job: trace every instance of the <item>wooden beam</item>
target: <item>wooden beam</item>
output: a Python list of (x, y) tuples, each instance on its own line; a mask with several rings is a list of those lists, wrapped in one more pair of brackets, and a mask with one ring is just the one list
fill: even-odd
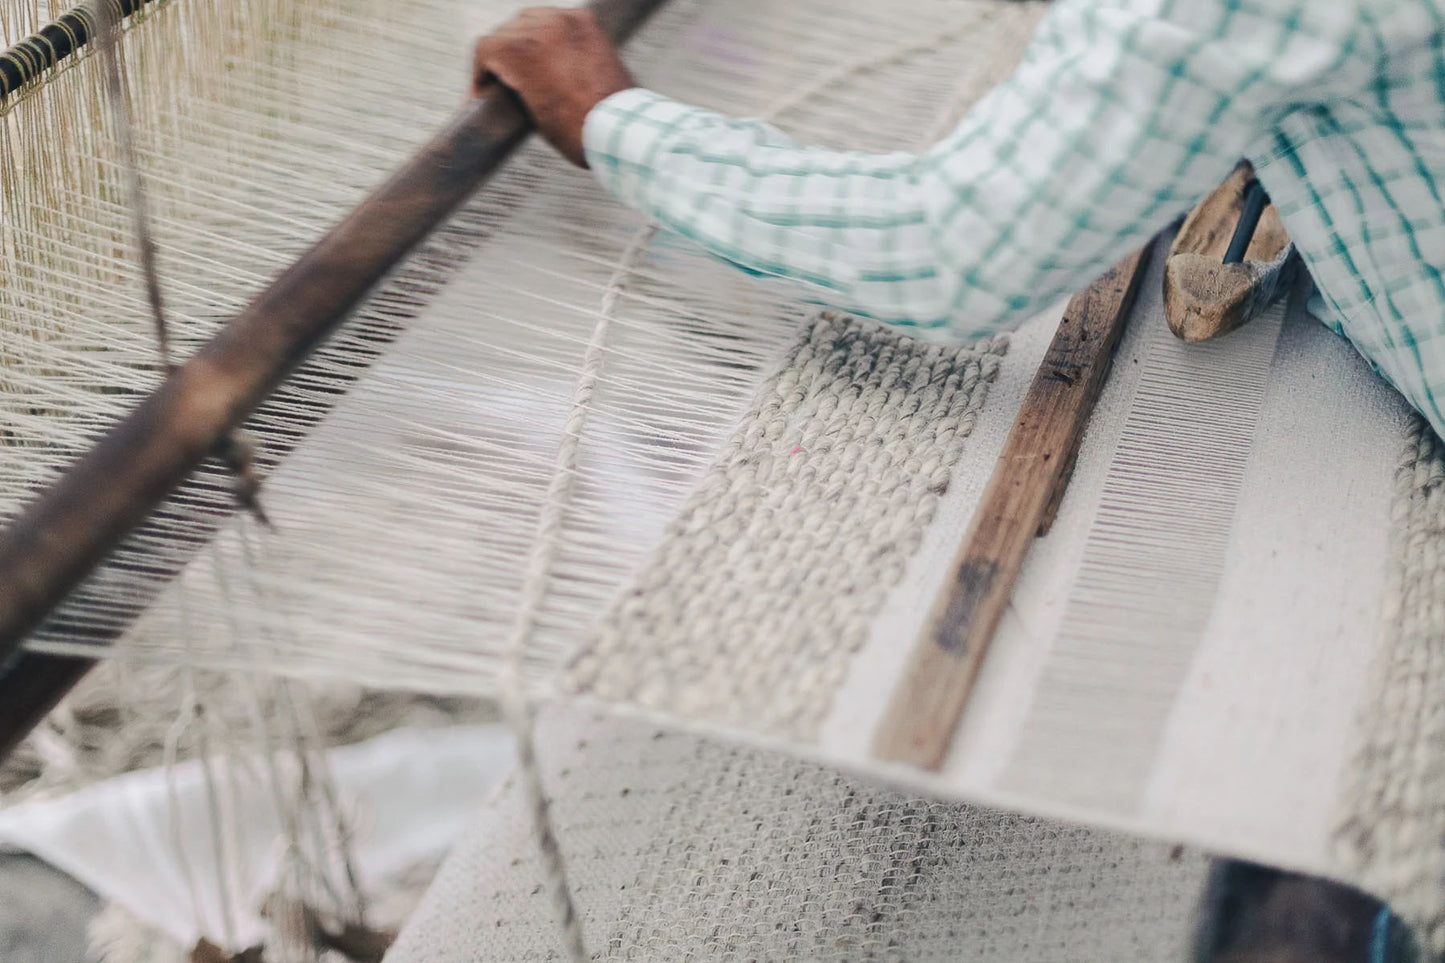
[(952, 573), (874, 736), (874, 756), (934, 770), (941, 766), (986, 653), (1033, 539), (1049, 529), (1073, 468), (1082, 437), (1103, 386), (1147, 266), (1152, 241), (1072, 299), (1027, 394), (952, 569)]
[[(0, 533), (0, 674), (13, 678), (17, 664), (44, 671), (45, 688), (27, 699), (28, 711), (0, 719), (26, 729), (79, 678), (75, 660), (20, 654), (21, 643), (70, 592), (259, 406), (277, 385), (338, 327), (381, 279), (495, 172), (531, 130), (531, 122), (513, 94), (502, 92), (467, 104), (443, 130), (250, 303), (211, 340), (93, 446)], [(596, 0), (591, 5), (609, 36), (621, 44), (664, 0)], [(25, 733), (0, 730), (0, 751), (14, 745)]]
[(93, 661), (88, 659), (22, 651), (16, 654), (0, 674), (0, 761), (4, 760), (93, 666)]
[[(15, 91), (39, 78), (80, 50), (91, 41), (94, 28), (92, 11), (84, 4), (70, 10), (0, 54), (0, 102)], [(117, 18), (130, 17), (152, 0), (107, 0)]]

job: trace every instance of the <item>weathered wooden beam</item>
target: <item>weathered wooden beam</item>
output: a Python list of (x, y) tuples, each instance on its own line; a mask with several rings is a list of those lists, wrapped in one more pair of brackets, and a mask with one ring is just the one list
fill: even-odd
[[(281, 275), (21, 513), (0, 535), (0, 675), (14, 679), (17, 659), (45, 678), (44, 688), (25, 700), (25, 711), (0, 713), (0, 755), (14, 745), (79, 677), (75, 660), (19, 653), (23, 641), (101, 561), (245, 421), (285, 377), (343, 322), (374, 286), (500, 167), (531, 130), (531, 121), (513, 94), (502, 92), (466, 104), (449, 125)], [(590, 5), (613, 41), (623, 43), (665, 0), (596, 0)]]
[(1152, 241), (1072, 299), (1027, 394), (954, 563), (951, 574), (876, 731), (873, 750), (876, 757), (936, 770), (942, 763), (1031, 543), (1051, 525), (1091, 414), (1104, 385), (1147, 265)]

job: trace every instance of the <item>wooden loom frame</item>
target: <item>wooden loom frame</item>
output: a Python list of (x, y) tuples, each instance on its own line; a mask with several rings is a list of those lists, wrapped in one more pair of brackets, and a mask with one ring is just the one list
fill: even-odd
[[(505, 91), (466, 105), (445, 128), (289, 268), (0, 532), (0, 759), (4, 759), (94, 664), (91, 658), (23, 651), (23, 642), (145, 519), (230, 437), (284, 379), (341, 324), (377, 284), (503, 164), (532, 128), (516, 97)], [(949, 582), (875, 739), (876, 755), (933, 769), (940, 765), (1033, 537), (1046, 531), (1065, 489), (1087, 422), (1104, 383), (1148, 260), (1148, 247), (1127, 258), (1071, 301), (993, 475)], [(20, 62), (29, 71), (10, 84), (11, 60), (0, 58), (0, 97), (73, 55), (93, 32), (86, 9), (79, 6), (17, 47), (30, 51)], [(615, 42), (623, 42), (664, 0), (595, 0), (592, 7)], [(122, 16), (138, 12), (149, 0), (108, 0)], [(97, 644), (111, 644), (126, 622), (90, 633)]]
[[(374, 287), (502, 165), (532, 128), (516, 97), (503, 91), (465, 106), (445, 128), (276, 280), (0, 533), (0, 760), (4, 759), (92, 666), (94, 659), (22, 651), (23, 641), (155, 508), (201, 465), (289, 374), (338, 327)], [(1059, 505), (1094, 404), (1100, 395), (1147, 265), (1152, 241), (1073, 299), (1033, 381), (935, 610), (879, 728), (874, 745), (876, 755), (935, 770), (941, 763), (1033, 537), (1046, 532)], [(87, 10), (79, 6), (0, 58), (0, 101), (81, 50), (93, 32)], [(665, 0), (595, 0), (591, 5), (614, 42), (624, 42)], [(122, 18), (136, 13), (152, 0), (106, 0)], [(1327, 898), (1339, 900), (1338, 887), (1322, 883)], [(122, 629), (115, 627), (96, 641), (110, 641)]]
[[(513, 93), (503, 90), (465, 105), (447, 126), (315, 244), (69, 468), (0, 532), (0, 759), (4, 758), (92, 666), (94, 659), (24, 652), (21, 644), (117, 546), (238, 429), (282, 381), (344, 321), (374, 287), (497, 170), (533, 129), (531, 119)], [(626, 41), (665, 0), (593, 0), (590, 6), (614, 44)], [(133, 13), (145, 0), (125, 0)], [(96, 641), (112, 642), (116, 629)]]

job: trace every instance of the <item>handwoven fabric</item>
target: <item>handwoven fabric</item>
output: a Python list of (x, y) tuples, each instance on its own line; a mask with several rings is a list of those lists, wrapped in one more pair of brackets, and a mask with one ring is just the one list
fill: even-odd
[[(1202, 856), (1158, 844), (970, 807), (918, 799), (773, 753), (732, 747), (630, 721), (593, 719), (582, 713), (558, 710), (545, 717), (539, 732), (556, 823), (594, 960), (717, 960), (956, 961), (1014, 963), (1151, 963), (1184, 958), (1207, 862)], [(513, 785), (486, 809), (477, 828), (459, 844), (388, 958), (391, 963), (557, 959), (560, 947), (540, 880), (523, 796)]]
[(1398, 914), (1420, 929), (1435, 953), (1445, 953), (1445, 446), (1427, 424), (1417, 420), (1397, 468), (1393, 526), (1393, 584), (1385, 596), (1385, 632), (1360, 720), (1360, 736), (1344, 797), (1338, 840), (1345, 865), (1353, 869), (1355, 880), (1389, 902)]
[(807, 327), (784, 363), (762, 388), (715, 463), (586, 650), (573, 663), (568, 684), (575, 691), (697, 720), (806, 738), (814, 733), (890, 588), (899, 581), (934, 514), (999, 365), (1004, 342), (983, 342), (973, 348), (920, 343), (876, 325), (824, 312)]

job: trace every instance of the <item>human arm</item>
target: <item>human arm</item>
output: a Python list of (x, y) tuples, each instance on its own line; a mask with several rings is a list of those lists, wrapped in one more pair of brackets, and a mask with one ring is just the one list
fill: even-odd
[(1232, 5), (1161, 4), (1144, 0), (1057, 0), (1017, 73), (978, 104), (949, 136), (924, 153), (875, 155), (798, 147), (764, 123), (728, 119), (635, 88), (607, 96), (586, 114), (583, 140), (588, 160), (601, 181), (622, 199), (745, 269), (795, 279), (816, 299), (896, 323), (950, 325), (965, 333), (987, 331), (1019, 319), (1085, 284), (1212, 188), (1280, 114), (1320, 96), (1330, 84), (1360, 83), (1347, 52), (1356, 17), (1349, 4), (1299, 6), (1285, 0), (1255, 4), (1247, 15)]
[(567, 159), (578, 166), (587, 167), (582, 141), (584, 121), (591, 110), (608, 96), (635, 86), (635, 82), (591, 9), (531, 8), (523, 10), (490, 34), (478, 40), (474, 48), (472, 75), (472, 96), (481, 96), (497, 81), (519, 94), (540, 134)]

